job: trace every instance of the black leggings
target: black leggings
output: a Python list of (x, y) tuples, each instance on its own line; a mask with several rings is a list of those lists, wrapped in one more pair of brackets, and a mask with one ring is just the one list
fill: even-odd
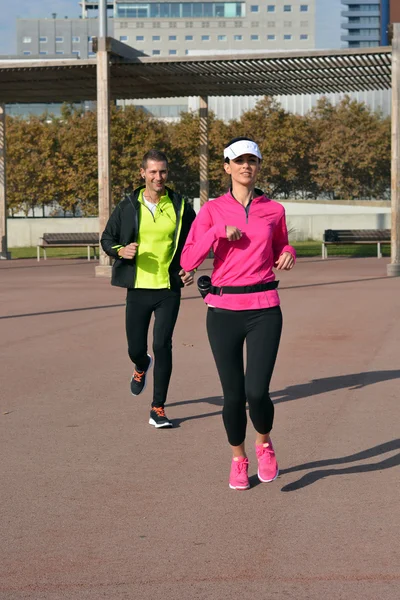
[[(209, 308), (207, 315), (207, 332), (219, 375), (224, 395), (223, 419), (229, 442), (232, 446), (240, 446), (245, 440), (247, 420), (246, 409), (246, 398), (249, 405), (250, 418), (257, 432), (261, 434), (268, 434), (272, 428), (274, 413), (274, 407), (269, 394), (269, 388), (278, 350), (282, 327), (282, 314), (279, 306), (267, 309), (235, 311)], [(246, 374), (244, 370), (243, 348), (246, 340), (247, 357)]]
[(151, 317), (154, 311), (155, 319), (153, 333), (154, 375), (154, 389), (152, 406), (160, 407), (165, 405), (172, 369), (172, 337), (180, 306), (180, 293), (169, 289), (129, 289), (127, 294), (126, 313), (126, 331), (128, 343), (128, 353), (131, 360), (136, 366), (139, 371), (146, 370), (149, 364), (149, 360), (147, 356), (148, 342), (148, 334)]

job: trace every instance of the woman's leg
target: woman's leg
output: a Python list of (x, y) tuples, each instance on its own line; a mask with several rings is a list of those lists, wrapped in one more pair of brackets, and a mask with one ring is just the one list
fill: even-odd
[(268, 309), (248, 312), (246, 344), (247, 350), (247, 362), (245, 382), (246, 395), (249, 406), (250, 417), (257, 433), (256, 444), (269, 443), (269, 433), (272, 429), (274, 414), (274, 407), (269, 394), (269, 387), (279, 347), (282, 327), (282, 314), (279, 306)]
[(207, 314), (207, 330), (210, 344), (219, 375), (224, 395), (223, 420), (229, 442), (232, 447), (233, 457), (245, 457), (244, 443), (245, 439), (247, 419), (246, 412), (246, 399), (244, 381), (243, 349), (245, 336), (244, 321), (242, 312), (217, 310), (210, 308)]

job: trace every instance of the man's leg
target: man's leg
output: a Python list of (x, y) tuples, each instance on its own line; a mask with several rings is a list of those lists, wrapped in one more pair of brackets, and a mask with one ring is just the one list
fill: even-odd
[(144, 388), (145, 384), (145, 375), (140, 375), (148, 370), (150, 364), (150, 360), (147, 351), (147, 342), (149, 325), (153, 309), (152, 298), (147, 290), (136, 289), (128, 290), (126, 306), (126, 332), (128, 344), (128, 353), (131, 360), (135, 365), (135, 370), (131, 380), (131, 391), (133, 395), (139, 395)]
[(180, 305), (180, 292), (176, 292), (171, 290), (153, 290), (154, 296), (159, 298), (154, 303), (154, 310), (155, 318), (153, 334), (153, 349), (155, 362), (154, 367), (154, 391), (152, 407), (163, 407), (166, 401), (167, 394), (172, 370), (172, 337), (178, 314)]

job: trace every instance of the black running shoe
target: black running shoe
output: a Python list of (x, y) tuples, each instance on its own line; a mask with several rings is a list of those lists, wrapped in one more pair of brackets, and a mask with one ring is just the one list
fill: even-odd
[(131, 379), (130, 386), (131, 391), (132, 395), (137, 396), (143, 392), (146, 386), (148, 373), (153, 361), (152, 357), (148, 353), (149, 361), (149, 365), (146, 371), (139, 371), (135, 368)]
[(150, 414), (149, 424), (153, 425), (155, 428), (172, 427), (173, 425), (171, 421), (166, 417), (165, 411), (163, 407), (152, 407)]

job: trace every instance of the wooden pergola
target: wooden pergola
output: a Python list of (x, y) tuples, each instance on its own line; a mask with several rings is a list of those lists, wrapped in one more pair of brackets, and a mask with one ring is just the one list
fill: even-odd
[[(104, 228), (111, 211), (110, 168), (110, 101), (114, 99), (200, 96), (200, 203), (208, 200), (208, 153), (207, 124), (209, 96), (255, 95), (291, 95), (392, 89), (392, 177), (391, 181), (392, 227), (391, 261), (387, 269), (388, 275), (400, 276), (400, 24), (394, 24), (392, 47), (379, 47), (353, 50), (284, 52), (263, 54), (196, 57), (186, 57), (171, 59), (143, 57), (136, 50), (106, 36), (105, 19), (100, 19), (100, 34), (94, 45), (97, 52), (96, 58), (87, 60), (38, 60), (0, 61), (0, 227), (1, 253), (7, 257), (6, 189), (5, 174), (5, 103), (18, 103), (97, 100), (98, 128), (99, 218), (100, 232)], [(110, 260), (102, 251), (96, 275), (109, 275)]]

